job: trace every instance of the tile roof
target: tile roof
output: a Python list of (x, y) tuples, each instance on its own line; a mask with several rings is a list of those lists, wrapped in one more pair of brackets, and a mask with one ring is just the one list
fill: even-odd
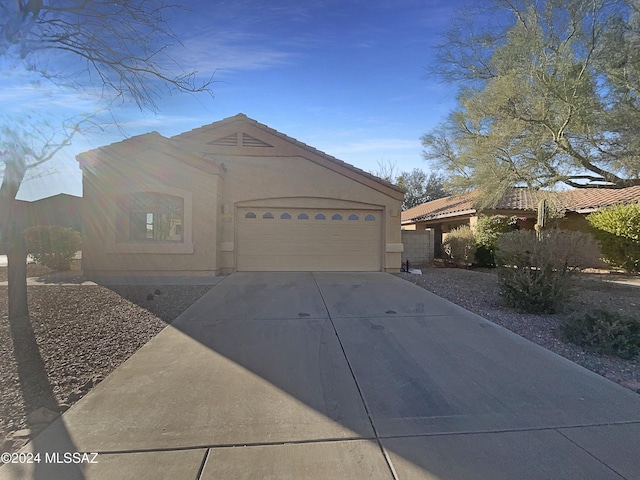
[[(640, 186), (633, 186), (621, 189), (590, 188), (559, 191), (555, 200), (562, 209), (581, 213), (588, 213), (599, 208), (621, 203), (640, 202)], [(408, 223), (478, 213), (473, 203), (477, 195), (477, 190), (465, 194), (446, 197), (422, 204), (402, 212), (402, 223)], [(534, 191), (524, 188), (512, 188), (502, 197), (493, 209), (498, 210), (512, 210), (535, 211), (538, 201), (538, 196)]]
[(633, 186), (621, 189), (591, 188), (570, 190), (562, 192), (561, 199), (562, 205), (565, 209), (582, 213), (592, 212), (598, 208), (623, 203), (640, 202), (640, 186)]
[(448, 217), (471, 213), (475, 213), (475, 209), (473, 205), (474, 200), (477, 195), (476, 190), (465, 194), (446, 197), (438, 199), (418, 205), (401, 213), (402, 222), (409, 221), (426, 220), (431, 219)]

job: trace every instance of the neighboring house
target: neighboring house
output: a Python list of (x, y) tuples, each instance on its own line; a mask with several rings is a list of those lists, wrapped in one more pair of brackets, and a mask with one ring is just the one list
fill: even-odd
[(53, 196), (33, 201), (27, 203), (26, 222), (27, 226), (42, 225), (55, 225), (72, 228), (80, 232), (82, 231), (82, 198), (76, 196), (65, 194), (59, 194)]
[(399, 271), (402, 251), (400, 213), (404, 190), (285, 135), (242, 114), (232, 117), (168, 138), (153, 132), (80, 154), (77, 158), (83, 171), (84, 204), (83, 225), (83, 269), (87, 275), (120, 274), (222, 274), (237, 271)]
[[(10, 219), (25, 228), (41, 225), (51, 226), (56, 225), (72, 228), (80, 232), (82, 229), (82, 198), (67, 194), (60, 194), (32, 201), (17, 200), (13, 201)], [(0, 244), (0, 253), (4, 253), (4, 248)]]
[[(402, 212), (402, 229), (413, 230), (433, 229), (435, 256), (440, 256), (442, 242), (448, 232), (462, 225), (475, 226), (480, 215), (514, 215), (528, 218), (523, 224), (526, 228), (533, 228), (537, 220), (537, 207), (539, 199), (535, 192), (525, 188), (511, 188), (492, 209), (476, 210), (474, 203), (478, 192), (474, 191), (460, 195), (446, 197), (419, 205)], [(564, 217), (556, 222), (559, 227), (574, 230), (589, 230), (585, 216), (599, 208), (616, 204), (640, 201), (640, 185), (622, 189), (590, 188), (569, 190), (556, 192), (553, 199), (555, 208), (564, 211)]]

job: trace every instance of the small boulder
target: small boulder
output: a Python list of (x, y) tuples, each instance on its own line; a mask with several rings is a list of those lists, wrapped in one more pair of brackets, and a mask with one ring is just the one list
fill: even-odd
[(19, 439), (30, 438), (33, 433), (32, 429), (28, 428), (24, 428), (26, 429), (22, 429), (12, 432), (10, 435), (12, 440)]
[(65, 402), (63, 403), (68, 404), (72, 404), (78, 401), (83, 396), (83, 392), (79, 390), (73, 390), (68, 396)]
[(40, 407), (27, 415), (27, 421), (29, 425), (40, 424), (46, 424), (50, 423), (58, 417), (59, 413), (56, 412), (44, 407)]

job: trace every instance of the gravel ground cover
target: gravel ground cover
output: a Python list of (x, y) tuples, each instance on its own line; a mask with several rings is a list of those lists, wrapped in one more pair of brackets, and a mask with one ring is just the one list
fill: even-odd
[(637, 316), (640, 309), (640, 286), (621, 284), (604, 281), (615, 277), (592, 274), (581, 276), (575, 296), (564, 307), (560, 313), (539, 315), (521, 313), (501, 305), (498, 283), (495, 273), (455, 268), (427, 268), (422, 270), (423, 275), (401, 273), (397, 275), (520, 335), (535, 343), (611, 380), (640, 393), (640, 359), (628, 360), (594, 354), (578, 346), (562, 342), (558, 337), (558, 328), (570, 315), (597, 309), (603, 309), (629, 315)]
[[(7, 286), (0, 286), (0, 402), (0, 451), (16, 451), (56, 417), (67, 409), (165, 327), (183, 311), (209, 290), (212, 286), (117, 286), (111, 287), (79, 285), (44, 285), (28, 287), (30, 318), (9, 323), (6, 308)], [(40, 267), (30, 266), (29, 277), (49, 273)]]

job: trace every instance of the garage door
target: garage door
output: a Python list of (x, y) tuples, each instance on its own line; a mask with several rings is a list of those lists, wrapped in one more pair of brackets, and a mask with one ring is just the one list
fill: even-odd
[(365, 210), (289, 209), (247, 208), (239, 208), (237, 228), (237, 271), (379, 271), (381, 266), (381, 244), (382, 222), (381, 211)]

